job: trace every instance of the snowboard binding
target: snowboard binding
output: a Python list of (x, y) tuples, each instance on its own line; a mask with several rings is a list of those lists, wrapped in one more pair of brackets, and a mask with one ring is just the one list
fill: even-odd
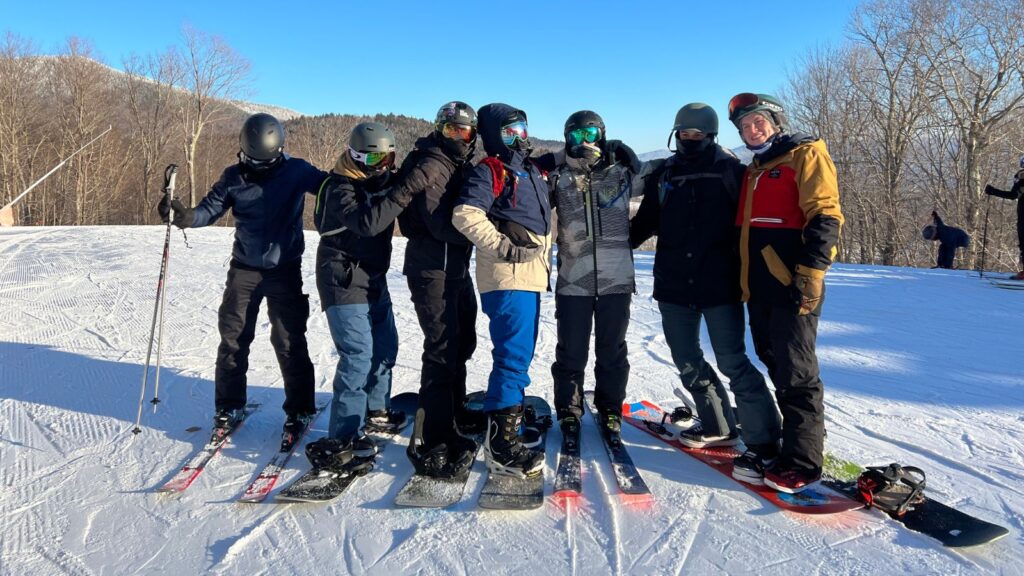
[(895, 516), (901, 516), (915, 505), (925, 501), (924, 492), (926, 485), (925, 474), (920, 468), (893, 463), (886, 466), (869, 467), (857, 478), (857, 487), (861, 498), (868, 507), (873, 507)]
[(529, 405), (525, 407), (523, 415), (522, 441), (524, 446), (528, 448), (534, 448), (540, 445), (545, 432), (553, 426), (553, 418), (549, 415), (539, 416), (533, 406)]

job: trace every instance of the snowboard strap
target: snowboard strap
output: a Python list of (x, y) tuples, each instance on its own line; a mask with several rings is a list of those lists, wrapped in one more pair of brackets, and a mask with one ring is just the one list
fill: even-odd
[(896, 462), (885, 466), (868, 467), (857, 479), (857, 487), (861, 498), (867, 505), (900, 517), (912, 506), (925, 500), (923, 493), (926, 485), (925, 474), (920, 468), (909, 466), (901, 466)]

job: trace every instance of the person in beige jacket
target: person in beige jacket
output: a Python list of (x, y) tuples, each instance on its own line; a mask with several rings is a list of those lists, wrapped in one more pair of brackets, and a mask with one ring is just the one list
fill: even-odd
[(551, 215), (548, 186), (540, 169), (531, 161), (526, 113), (505, 104), (487, 104), (480, 109), (478, 115), (478, 135), (488, 156), (473, 169), (465, 183), (453, 213), (453, 224), (476, 247), (476, 277), (481, 296), (481, 308), (488, 317), (493, 360), (484, 407), (488, 417), (488, 428), (485, 440), (485, 456), (491, 473), (522, 477), (540, 475), (543, 465), (543, 454), (524, 446), (519, 436), (523, 413), (524, 390), (530, 383), (528, 371), (533, 358), (538, 329), (540, 293), (549, 290), (551, 235)]

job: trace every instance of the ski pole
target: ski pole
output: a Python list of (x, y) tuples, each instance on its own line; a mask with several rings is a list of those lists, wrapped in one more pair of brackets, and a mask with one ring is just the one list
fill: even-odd
[(979, 267), (979, 278), (984, 278), (984, 273), (985, 257), (987, 250), (987, 229), (989, 218), (989, 213), (991, 205), (990, 200), (990, 196), (986, 194), (986, 203), (985, 218), (983, 228), (983, 233), (982, 252)]
[[(147, 354), (140, 392), (136, 422), (132, 431), (134, 435), (141, 432), (140, 426), (145, 394), (147, 386), (155, 336), (157, 337), (157, 356), (154, 397), (150, 402), (155, 405), (159, 403), (158, 395), (161, 351), (162, 347), (163, 313), (166, 292), (165, 287), (166, 276), (169, 264), (169, 251), (173, 217), (173, 196), (178, 166), (171, 163), (165, 170), (165, 179), (164, 192), (170, 206), (167, 223), (161, 264), (158, 281)], [(159, 334), (157, 334), (157, 327), (159, 323)]]
[(12, 207), (17, 202), (45, 180), (51, 175), (58, 170), (75, 156), (84, 150), (112, 130), (112, 126), (108, 126), (106, 130), (81, 147), (59, 163), (49, 171), (30, 185), (27, 189), (1, 208), (0, 211), (6, 210)]

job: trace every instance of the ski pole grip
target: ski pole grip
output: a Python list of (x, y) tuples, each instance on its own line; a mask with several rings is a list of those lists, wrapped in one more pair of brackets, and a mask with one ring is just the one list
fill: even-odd
[(174, 164), (169, 164), (165, 171), (165, 184), (164, 188), (165, 192), (169, 194), (172, 193), (175, 187), (176, 176), (178, 168), (178, 166)]

